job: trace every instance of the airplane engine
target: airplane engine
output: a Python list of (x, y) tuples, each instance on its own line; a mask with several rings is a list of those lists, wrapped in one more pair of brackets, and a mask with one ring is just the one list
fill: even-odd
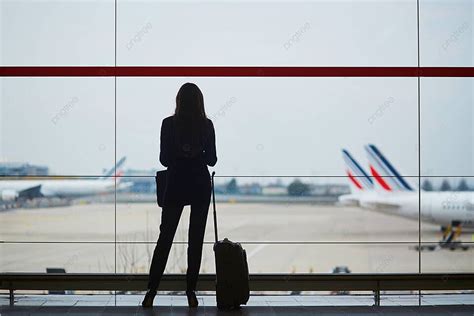
[(19, 196), (17, 191), (11, 190), (3, 190), (0, 195), (2, 201), (16, 201), (18, 197)]

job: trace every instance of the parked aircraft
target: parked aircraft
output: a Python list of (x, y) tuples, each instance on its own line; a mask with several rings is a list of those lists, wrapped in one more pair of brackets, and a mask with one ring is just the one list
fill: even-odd
[(127, 157), (122, 157), (115, 166), (106, 172), (102, 177), (95, 179), (86, 179), (82, 178), (70, 179), (47, 179), (7, 180), (0, 181), (0, 202), (9, 203), (37, 198), (51, 198), (55, 197), (59, 198), (70, 199), (112, 192), (117, 188), (122, 188), (127, 185), (122, 183), (120, 177), (122, 173), (121, 169)]
[[(346, 164), (348, 177), (356, 191), (348, 195), (344, 195), (339, 198), (340, 203), (347, 205), (357, 205), (363, 208), (390, 215), (402, 217), (418, 221), (440, 225), (444, 234), (438, 246), (452, 249), (457, 248), (467, 249), (465, 245), (461, 245), (456, 239), (461, 233), (461, 229), (474, 229), (474, 192), (459, 192), (421, 191), (403, 177), (375, 145), (364, 146), (369, 160), (370, 176), (350, 154), (347, 150), (343, 150), (343, 158)], [(433, 250), (433, 245), (428, 245), (426, 249)]]

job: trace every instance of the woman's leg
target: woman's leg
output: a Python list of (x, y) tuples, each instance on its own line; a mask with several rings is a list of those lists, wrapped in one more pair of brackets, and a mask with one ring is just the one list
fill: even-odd
[(191, 210), (188, 241), (188, 252), (187, 250), (188, 257), (187, 280), (187, 291), (194, 291), (196, 287), (198, 277), (201, 263), (203, 243), (207, 218), (209, 207), (209, 203), (200, 203), (198, 204), (191, 204)]
[(176, 231), (184, 206), (169, 206), (163, 208), (162, 212), (160, 228), (160, 234), (154, 252), (150, 268), (148, 288), (149, 290), (156, 291), (159, 285), (160, 281), (165, 269), (169, 254)]

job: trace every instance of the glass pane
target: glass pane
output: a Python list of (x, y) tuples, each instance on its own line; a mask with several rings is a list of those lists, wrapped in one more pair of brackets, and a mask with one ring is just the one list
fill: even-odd
[(11, 66), (20, 65), (31, 66), (56, 65), (60, 66), (69, 65), (114, 65), (114, 1), (110, 0), (78, 1), (45, 1), (25, 0), (21, 1), (11, 0), (2, 0), (0, 4), (0, 65), (7, 65)]
[[(156, 202), (155, 180), (154, 177), (127, 177), (122, 180), (126, 188), (117, 192), (116, 219), (117, 230), (116, 231), (118, 242), (156, 242), (159, 232), (159, 227), (161, 220), (161, 211)], [(181, 225), (176, 234), (175, 241), (185, 239), (182, 235), (184, 229)]]
[[(92, 242), (115, 241), (114, 220), (115, 216), (114, 205), (114, 194), (115, 182), (113, 178), (102, 180), (83, 178), (75, 178), (73, 179), (62, 179), (6, 180), (0, 182), (0, 186), (4, 187), (8, 184), (26, 186), (25, 182), (38, 183), (48, 190), (53, 189), (57, 192), (63, 191), (71, 194), (75, 191), (94, 189), (103, 182), (110, 186), (108, 194), (99, 196), (78, 196), (74, 198), (54, 197), (37, 197), (30, 199), (18, 197), (17, 201), (6, 200), (7, 195), (13, 190), (2, 190), (3, 199), (0, 204), (0, 240), (8, 242), (47, 242), (88, 241)], [(7, 211), (3, 210), (8, 207)]]
[(417, 104), (416, 78), (187, 78), (119, 78), (117, 89), (117, 157), (127, 156), (131, 175), (154, 175), (154, 170), (161, 168), (158, 159), (161, 120), (174, 112), (176, 94), (180, 86), (188, 80), (196, 83), (203, 91), (207, 116), (213, 120), (215, 129), (218, 161), (215, 168), (217, 175), (236, 175), (305, 176), (309, 175), (346, 176), (341, 149), (346, 148), (362, 161), (366, 155), (363, 146), (372, 143), (385, 151), (405, 176), (418, 175)]
[[(0, 82), (2, 93), (0, 101), (1, 120), (1, 127), (0, 156), (4, 162), (42, 166), (48, 168), (47, 175), (76, 175), (100, 176), (105, 174), (103, 169), (108, 170), (114, 166), (114, 144), (115, 140), (114, 131), (115, 127), (114, 82), (114, 78), (1, 78)], [(3, 175), (18, 175), (14, 168), (1, 169)]]
[(118, 31), (118, 65), (301, 65), (396, 66), (416, 66), (416, 1), (336, 1), (274, 1), (256, 2), (228, 1), (224, 2), (206, 1), (129, 1), (119, 0), (118, 5), (118, 20), (120, 24)]
[(65, 269), (66, 273), (114, 273), (114, 244), (108, 244), (75, 243), (61, 244), (48, 243), (44, 244), (38, 243), (29, 243), (16, 244), (4, 243), (0, 245), (0, 272), (27, 272), (46, 273), (48, 268), (54, 268)]
[[(327, 245), (269, 245), (265, 247), (260, 246), (248, 247), (248, 256), (250, 273), (264, 273), (268, 272), (291, 273), (338, 273), (334, 271), (344, 272), (346, 266), (350, 272), (357, 273), (410, 273), (417, 272), (418, 268), (418, 253), (413, 249), (413, 245), (407, 244), (336, 244)], [(280, 256), (281, 259), (276, 261), (274, 256)]]
[(424, 273), (474, 273), (474, 257), (472, 254), (472, 249), (467, 251), (451, 251), (447, 250), (435, 251), (424, 251), (421, 253), (422, 271)]
[[(336, 244), (300, 245), (256, 245), (242, 244), (247, 254), (250, 273), (345, 273), (349, 272), (358, 273), (413, 273), (418, 271), (418, 252), (413, 250), (414, 244)], [(153, 255), (154, 244), (129, 244), (119, 245), (117, 256), (118, 272), (145, 273), (149, 270), (149, 263)], [(187, 265), (187, 245), (175, 244), (172, 248), (165, 273), (185, 273)], [(200, 273), (215, 273), (215, 260), (212, 245), (206, 243), (204, 247)], [(128, 258), (122, 260), (122, 256)]]
[(422, 78), (421, 83), (421, 142), (420, 146), (422, 175), (429, 176), (444, 176), (448, 177), (459, 176), (474, 176), (474, 78)]
[(420, 40), (421, 66), (468, 66), (472, 67), (474, 64), (474, 49), (473, 22), (474, 3), (470, 0), (464, 0), (444, 1), (420, 0)]

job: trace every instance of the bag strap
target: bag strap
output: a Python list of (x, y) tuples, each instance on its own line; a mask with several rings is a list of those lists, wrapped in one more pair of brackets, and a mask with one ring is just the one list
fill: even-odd
[(215, 238), (215, 242), (218, 242), (218, 238), (217, 221), (217, 217), (215, 200), (215, 196), (214, 181), (214, 177), (215, 173), (213, 170), (211, 178), (212, 190), (213, 209), (214, 226)]

